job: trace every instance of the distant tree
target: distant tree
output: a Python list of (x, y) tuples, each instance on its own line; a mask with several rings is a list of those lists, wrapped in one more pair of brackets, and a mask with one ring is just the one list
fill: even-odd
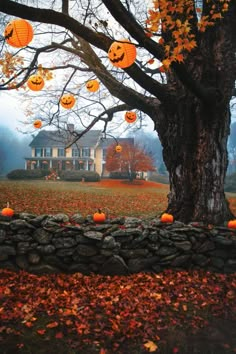
[(122, 143), (122, 152), (116, 152), (115, 147), (117, 146), (114, 144), (109, 146), (107, 150), (106, 161), (106, 167), (107, 171), (112, 172), (116, 171), (117, 172), (126, 173), (131, 182), (136, 176), (137, 172), (141, 172), (154, 171), (155, 167), (152, 158), (145, 153), (142, 149), (136, 146), (126, 143)]
[(230, 174), (236, 171), (236, 122), (235, 122), (231, 124), (230, 129), (230, 134), (228, 144), (229, 159), (228, 174)]
[(31, 138), (28, 136), (24, 136), (23, 138), (19, 138), (12, 130), (4, 126), (0, 126), (0, 175), (6, 175), (10, 171), (14, 169), (20, 168), (24, 168), (24, 157), (30, 156), (31, 152), (29, 145)]

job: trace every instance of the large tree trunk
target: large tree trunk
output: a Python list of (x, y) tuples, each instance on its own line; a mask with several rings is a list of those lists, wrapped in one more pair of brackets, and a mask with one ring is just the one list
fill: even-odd
[(227, 105), (211, 106), (204, 105), (190, 94), (186, 94), (177, 103), (174, 110), (162, 108), (164, 118), (159, 120), (157, 130), (163, 146), (163, 158), (170, 175), (170, 192), (168, 196), (168, 206), (167, 211), (173, 214), (176, 219), (184, 222), (197, 221), (201, 221), (214, 224), (220, 224), (232, 217), (224, 192), (224, 183), (228, 160), (227, 159), (227, 138), (229, 133), (230, 115)]

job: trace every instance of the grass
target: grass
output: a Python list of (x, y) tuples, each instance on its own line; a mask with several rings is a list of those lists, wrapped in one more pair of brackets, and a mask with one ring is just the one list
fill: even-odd
[[(82, 276), (81, 280), (88, 290), (83, 293), (81, 286), (77, 286), (73, 276), (66, 275), (68, 280), (58, 274), (59, 285), (53, 302), (53, 289), (55, 282), (50, 283), (50, 276), (34, 277), (23, 272), (18, 276), (14, 273), (0, 270), (0, 353), (5, 354), (17, 353), (30, 354), (111, 354), (115, 353), (140, 354), (151, 352), (162, 354), (180, 353), (185, 354), (236, 354), (236, 321), (235, 317), (236, 307), (235, 299), (236, 279), (234, 275), (218, 276), (200, 271), (195, 273), (196, 279), (187, 273), (176, 272), (164, 273), (152, 281), (146, 274), (133, 275), (125, 277), (116, 277)], [(126, 181), (102, 180), (101, 182), (87, 183), (40, 181), (18, 181), (0, 180), (0, 210), (8, 201), (15, 212), (29, 212), (37, 214), (65, 212), (70, 215), (79, 212), (84, 215), (92, 214), (97, 208), (108, 209), (111, 216), (137, 216), (145, 218), (156, 216), (164, 210), (167, 204), (168, 185), (153, 182), (137, 181), (132, 184)], [(61, 301), (74, 301), (72, 294), (76, 294), (76, 301), (82, 302), (77, 319), (77, 332), (69, 325), (71, 320), (75, 322), (75, 317), (71, 316), (67, 318), (59, 311), (63, 308)], [(36, 320), (31, 319), (26, 323), (30, 323), (29, 328), (21, 317), (13, 316), (19, 312), (19, 303), (34, 304), (40, 299), (33, 316)], [(79, 330), (79, 323), (90, 318), (89, 326), (93, 329), (87, 333)], [(126, 297), (121, 293), (117, 301), (117, 294), (123, 289), (131, 287), (137, 283), (137, 288)], [(116, 326), (113, 318), (116, 314), (124, 321), (122, 333)], [(236, 194), (227, 194), (232, 210), (236, 211)], [(185, 300), (186, 308), (176, 305), (176, 296), (182, 298), (187, 293)], [(58, 323), (55, 328), (47, 328), (47, 323)], [(46, 311), (43, 304), (46, 300), (50, 302)], [(134, 306), (136, 296), (141, 300)], [(126, 314), (122, 315), (123, 308), (128, 309)], [(226, 298), (231, 289), (233, 296)], [(157, 290), (159, 280), (162, 286)], [(149, 348), (145, 347), (146, 342), (150, 344)], [(100, 308), (105, 300), (103, 308), (105, 312)], [(170, 304), (168, 298), (173, 300)], [(115, 332), (113, 336), (111, 329)]]

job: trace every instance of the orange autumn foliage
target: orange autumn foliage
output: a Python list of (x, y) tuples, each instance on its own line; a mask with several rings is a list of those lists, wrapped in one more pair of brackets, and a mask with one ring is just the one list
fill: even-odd
[(164, 48), (165, 56), (162, 62), (166, 69), (168, 69), (172, 62), (183, 62), (189, 52), (190, 52), (197, 46), (196, 33), (202, 33), (206, 31), (208, 27), (213, 26), (221, 19), (222, 19), (225, 12), (228, 11), (229, 3), (233, 0), (221, 0), (216, 2), (211, 0), (207, 1), (208, 4), (203, 8), (195, 6), (195, 0), (179, 0), (174, 2), (171, 0), (153, 0), (153, 6), (149, 11), (147, 22), (147, 28), (149, 36), (154, 35), (161, 35), (159, 42)]

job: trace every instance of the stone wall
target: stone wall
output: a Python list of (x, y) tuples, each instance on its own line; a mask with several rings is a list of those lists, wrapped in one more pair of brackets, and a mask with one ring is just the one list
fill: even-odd
[(116, 275), (127, 274), (145, 271), (160, 272), (165, 268), (179, 269), (202, 269), (225, 273), (231, 273), (236, 271), (236, 231), (225, 227), (209, 227), (199, 224), (185, 224), (178, 222), (171, 224), (162, 224), (158, 218), (146, 220), (130, 217), (112, 219), (102, 224), (95, 224), (90, 216), (85, 218), (77, 213), (70, 218), (64, 214), (38, 216), (26, 213), (22, 213), (11, 218), (0, 216), (0, 268), (6, 268), (14, 270), (25, 270), (32, 273), (41, 274), (46, 273), (65, 272), (69, 273), (78, 272), (85, 274), (95, 273), (110, 275)]

